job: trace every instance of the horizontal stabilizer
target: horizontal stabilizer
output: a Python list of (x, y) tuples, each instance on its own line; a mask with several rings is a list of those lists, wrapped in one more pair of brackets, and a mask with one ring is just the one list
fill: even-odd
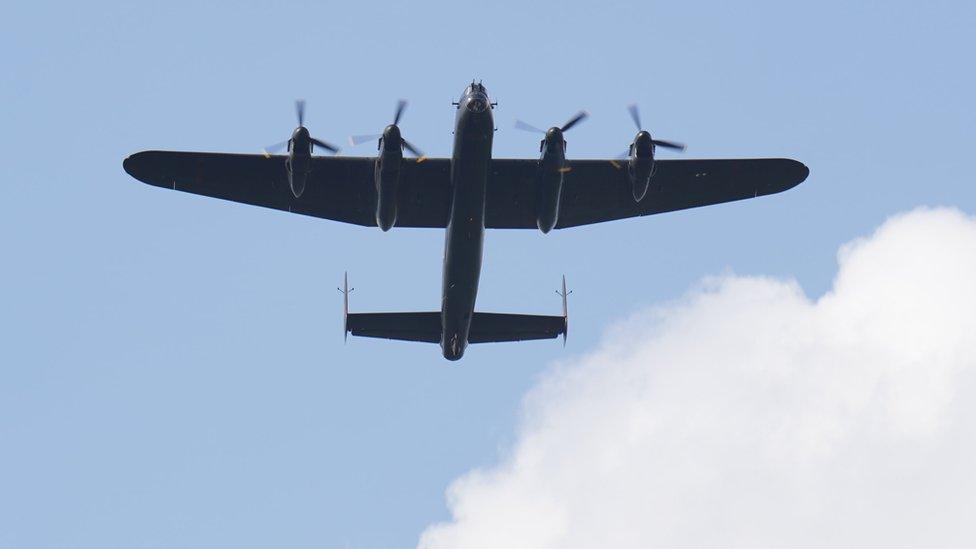
[[(357, 336), (436, 343), (440, 343), (442, 330), (441, 312), (404, 312), (402, 313), (349, 313), (346, 317), (346, 332)], [(472, 318), (468, 339), (468, 343), (519, 341), (555, 338), (566, 332), (566, 319), (562, 316), (531, 315), (475, 312)]]
[(555, 338), (564, 333), (566, 329), (565, 317), (559, 316), (531, 315), (475, 312), (472, 321), (468, 339), (468, 343), (477, 343), (519, 341)]
[(441, 335), (441, 312), (406, 312), (384, 313), (348, 313), (346, 317), (346, 331), (356, 336), (436, 343), (440, 343)]

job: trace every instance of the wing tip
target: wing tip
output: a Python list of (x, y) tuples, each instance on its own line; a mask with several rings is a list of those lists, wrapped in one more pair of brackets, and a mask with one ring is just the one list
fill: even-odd
[(145, 170), (145, 162), (153, 151), (141, 151), (127, 156), (123, 161), (123, 170), (132, 177), (144, 183), (156, 185), (149, 177)]
[(789, 159), (797, 173), (796, 174), (796, 182), (794, 186), (799, 184), (803, 182), (808, 178), (810, 171), (809, 167), (803, 163), (797, 160)]
[(783, 171), (783, 178), (782, 182), (778, 184), (774, 184), (775, 189), (772, 194), (789, 190), (801, 184), (808, 178), (810, 171), (808, 166), (798, 160), (786, 158), (775, 159), (780, 161), (785, 169)]

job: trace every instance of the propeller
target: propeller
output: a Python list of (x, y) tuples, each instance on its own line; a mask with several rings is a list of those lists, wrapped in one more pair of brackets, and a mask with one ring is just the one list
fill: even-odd
[[(672, 141), (662, 140), (652, 140), (652, 143), (656, 146), (682, 151), (684, 151), (686, 147), (684, 144)], [(638, 131), (644, 131), (641, 121), (639, 110), (636, 104), (632, 104), (628, 106), (628, 110), (632, 119), (637, 127)]]
[(530, 124), (526, 123), (521, 120), (516, 119), (515, 124), (515, 128), (525, 131), (534, 132), (532, 133), (546, 134), (545, 130), (543, 130)]
[(314, 146), (330, 151), (333, 154), (337, 154), (341, 151), (339, 148), (331, 144), (322, 141), (316, 138), (310, 138), (310, 140)]
[[(580, 111), (566, 122), (560, 129), (563, 133), (567, 131), (578, 124), (589, 116), (588, 112), (584, 111)], [(546, 131), (520, 120), (516, 119), (515, 124), (516, 129), (542, 134), (546, 134)]]
[(400, 99), (398, 102), (394, 118), (393, 125), (398, 125), (400, 120), (407, 105), (407, 100)]
[(418, 163), (426, 160), (426, 155), (421, 151), (404, 138), (401, 138), (402, 143), (404, 148), (408, 150), (412, 154), (417, 157), (417, 161)]
[(284, 149), (290, 140), (286, 140), (263, 148), (262, 151), (265, 157), (269, 157), (273, 154), (278, 152)]
[[(296, 117), (300, 128), (304, 128), (304, 123), (305, 107), (306, 103), (304, 99), (300, 99), (295, 102)], [(335, 155), (341, 150), (334, 145), (310, 136), (310, 142), (315, 146), (329, 151)], [(289, 139), (264, 148), (263, 151), (265, 157), (270, 157), (271, 153), (279, 152), (287, 146), (290, 140)]]
[[(378, 134), (354, 135), (348, 138), (350, 145), (357, 146), (363, 143), (377, 140), (383, 136), (383, 132)], [(426, 160), (426, 156), (423, 152), (408, 141), (401, 137), (402, 146), (417, 158), (418, 163)], [(397, 127), (408, 104), (406, 100), (402, 99), (398, 101), (392, 125)]]

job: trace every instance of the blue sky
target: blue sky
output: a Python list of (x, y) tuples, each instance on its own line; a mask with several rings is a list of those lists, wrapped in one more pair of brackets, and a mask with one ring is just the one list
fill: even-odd
[[(0, 113), (3, 177), (0, 193), (3, 304), (0, 323), (0, 545), (14, 547), (409, 546), (429, 523), (447, 518), (443, 489), (461, 472), (494, 462), (510, 443), (521, 397), (547, 365), (593, 348), (609, 324), (645, 306), (676, 299), (706, 275), (727, 272), (793, 277), (814, 297), (830, 287), (838, 245), (917, 205), (954, 205), (971, 214), (976, 208), (970, 163), (974, 141), (973, 4), (965, 2), (786, 3), (772, 1), (727, 3), (345, 3), (22, 3), (7, 10), (0, 26)], [(461, 363), (446, 363), (435, 346), (341, 338), (341, 299), (335, 288), (348, 269), (356, 311), (436, 309), (439, 294), (443, 231), (371, 230), (155, 189), (132, 180), (120, 168), (125, 155), (145, 148), (250, 152), (286, 138), (294, 126), (293, 99), (308, 99), (307, 125), (323, 140), (376, 131), (389, 121), (398, 98), (412, 100), (401, 126), (405, 136), (432, 156), (449, 156), (453, 100), (473, 77), (482, 79), (498, 103), (496, 157), (536, 156), (536, 136), (510, 129), (516, 116), (544, 128), (585, 107), (593, 116), (567, 136), (573, 158), (610, 157), (625, 149), (634, 132), (624, 107), (636, 101), (653, 135), (686, 142), (686, 157), (784, 156), (802, 160), (812, 169), (809, 180), (789, 193), (747, 202), (558, 232), (489, 232), (478, 309), (555, 314), (559, 276), (565, 273), (572, 289), (570, 345), (549, 342), (471, 347)], [(368, 145), (344, 153), (370, 154)]]

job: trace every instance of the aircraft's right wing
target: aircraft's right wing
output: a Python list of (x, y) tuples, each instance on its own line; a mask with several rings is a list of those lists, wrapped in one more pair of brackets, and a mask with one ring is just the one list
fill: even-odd
[[(557, 229), (697, 207), (757, 197), (777, 193), (792, 188), (806, 179), (809, 171), (802, 163), (788, 159), (723, 159), (719, 160), (657, 160), (653, 177), (646, 195), (639, 203), (634, 200), (626, 163), (607, 160), (570, 160), (562, 190)], [(498, 159), (493, 161), (486, 203), (486, 225), (490, 228), (536, 228), (535, 181), (538, 165), (536, 160)]]

